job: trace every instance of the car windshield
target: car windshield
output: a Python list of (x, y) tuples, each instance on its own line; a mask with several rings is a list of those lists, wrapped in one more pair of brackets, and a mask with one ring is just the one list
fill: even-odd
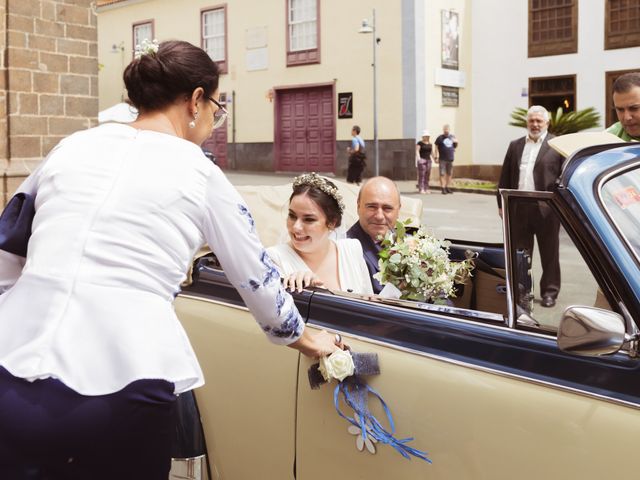
[(602, 196), (606, 210), (613, 220), (617, 228), (638, 259), (640, 259), (640, 168), (636, 167), (611, 179), (604, 184), (602, 191)]

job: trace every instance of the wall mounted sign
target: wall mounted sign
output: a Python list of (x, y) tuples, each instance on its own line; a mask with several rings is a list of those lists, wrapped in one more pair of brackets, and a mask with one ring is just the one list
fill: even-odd
[(457, 107), (459, 104), (459, 89), (454, 87), (450, 87), (442, 86), (442, 106), (452, 106)]
[(338, 119), (347, 119), (353, 117), (353, 96), (352, 92), (345, 92), (341, 93), (338, 93)]
[(265, 70), (268, 69), (268, 50), (265, 46), (265, 48), (258, 48), (254, 49), (246, 50), (246, 67), (247, 71)]
[(464, 88), (466, 84), (466, 76), (464, 71), (441, 68), (436, 68), (434, 75), (434, 83), (437, 85), (452, 87)]

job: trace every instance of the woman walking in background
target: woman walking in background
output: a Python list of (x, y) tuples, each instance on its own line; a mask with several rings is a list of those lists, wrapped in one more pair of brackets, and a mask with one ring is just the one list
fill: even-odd
[(429, 181), (433, 156), (432, 154), (433, 146), (430, 142), (430, 134), (428, 130), (424, 130), (422, 133), (421, 140), (416, 143), (416, 153), (415, 160), (418, 178), (418, 189), (420, 194), (430, 194), (429, 185)]

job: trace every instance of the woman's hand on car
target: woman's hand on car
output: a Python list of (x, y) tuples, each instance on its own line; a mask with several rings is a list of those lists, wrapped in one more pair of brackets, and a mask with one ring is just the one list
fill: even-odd
[(302, 335), (297, 341), (290, 344), (288, 346), (296, 349), (306, 356), (313, 358), (318, 358), (327, 356), (339, 349), (344, 349), (344, 345), (341, 336), (334, 333), (330, 333), (325, 330), (317, 331), (313, 331), (306, 327)]
[(283, 282), (284, 287), (289, 290), (301, 292), (306, 287), (323, 287), (323, 281), (311, 271), (307, 270), (308, 271), (300, 271), (294, 272), (284, 277)]

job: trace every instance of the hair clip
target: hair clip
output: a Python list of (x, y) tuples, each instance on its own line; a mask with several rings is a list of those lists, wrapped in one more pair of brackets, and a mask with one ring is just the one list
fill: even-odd
[(159, 43), (157, 39), (151, 41), (146, 38), (142, 40), (141, 44), (135, 46), (135, 50), (134, 57), (136, 59), (140, 59), (144, 55), (155, 55), (158, 51), (159, 47)]

